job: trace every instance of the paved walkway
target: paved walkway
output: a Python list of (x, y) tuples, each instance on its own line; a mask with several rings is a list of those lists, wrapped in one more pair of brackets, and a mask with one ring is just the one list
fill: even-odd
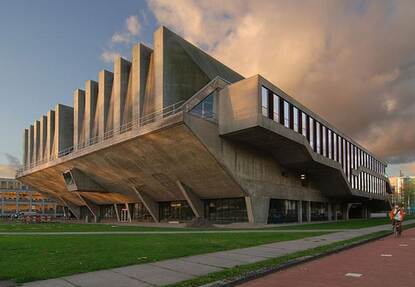
[[(56, 279), (28, 283), (23, 285), (27, 287), (104, 287), (160, 286), (170, 284), (197, 277), (239, 265), (252, 263), (275, 257), (283, 256), (288, 254), (364, 235), (379, 231), (392, 229), (390, 224), (361, 229), (343, 231), (320, 236), (290, 241), (272, 243), (259, 246), (212, 253), (150, 263), (74, 275)], [(410, 220), (405, 223), (415, 223), (415, 220)]]
[(357, 286), (362, 287), (385, 286), (415, 286), (415, 245), (415, 228), (404, 232), (401, 238), (395, 238), (392, 236), (363, 245), (340, 253), (334, 254), (312, 262), (302, 264), (295, 267), (280, 271), (269, 275), (240, 285), (246, 287), (300, 286), (323, 287), (330, 287), (334, 286), (343, 287), (353, 287)]

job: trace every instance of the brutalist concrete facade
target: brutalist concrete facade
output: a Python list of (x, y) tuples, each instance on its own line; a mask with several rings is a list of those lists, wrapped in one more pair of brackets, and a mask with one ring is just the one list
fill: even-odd
[(231, 222), (272, 223), (298, 221), (347, 219), (351, 208), (355, 208), (352, 216), (367, 216), (369, 209), (382, 208), (390, 190), (384, 172), (387, 163), (378, 160), (365, 149), (259, 75), (246, 79), (164, 27), (160, 27), (154, 34), (154, 50), (139, 43), (133, 47), (131, 61), (121, 58), (114, 59), (114, 73), (104, 70), (99, 73), (98, 82), (87, 80), (85, 90), (77, 89), (74, 94), (74, 108), (60, 105), (24, 131), (24, 168), (18, 172), (19, 180), (62, 201), (77, 219), (92, 218), (96, 221), (115, 220), (191, 221), (202, 219), (213, 222)]

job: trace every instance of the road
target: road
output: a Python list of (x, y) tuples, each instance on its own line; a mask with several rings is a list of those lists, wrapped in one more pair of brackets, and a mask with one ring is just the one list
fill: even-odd
[(361, 287), (386, 286), (415, 286), (415, 228), (404, 231), (402, 237), (398, 238), (391, 236), (335, 254), (313, 261), (292, 267), (240, 285), (246, 287), (298, 286), (317, 287), (330, 287), (334, 286), (339, 287), (357, 286)]

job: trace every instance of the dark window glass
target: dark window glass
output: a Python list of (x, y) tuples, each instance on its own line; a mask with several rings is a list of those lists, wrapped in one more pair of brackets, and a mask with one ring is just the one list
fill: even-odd
[(298, 211), (297, 202), (292, 200), (272, 199), (270, 201), (268, 223), (276, 223), (297, 222), (298, 220)]
[(327, 203), (315, 202), (311, 202), (311, 221), (321, 221), (328, 220), (328, 208)]
[(215, 95), (211, 94), (205, 98), (191, 110), (191, 113), (199, 115), (205, 118), (216, 118), (214, 106), (214, 96)]
[(244, 222), (248, 221), (245, 198), (228, 198), (226, 199), (210, 199), (204, 200), (205, 214), (206, 218), (211, 222), (216, 223), (225, 223), (240, 222)]
[(160, 202), (159, 205), (160, 220), (165, 221), (188, 221), (192, 220), (194, 216), (193, 212), (191, 208), (188, 204), (187, 201), (173, 201), (169, 202)]

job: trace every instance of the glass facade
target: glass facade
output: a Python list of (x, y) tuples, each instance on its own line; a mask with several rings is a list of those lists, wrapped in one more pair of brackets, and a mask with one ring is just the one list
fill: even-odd
[(205, 98), (191, 110), (191, 113), (194, 114), (198, 115), (204, 117), (202, 118), (216, 119), (216, 114), (215, 109), (214, 98), (215, 100), (214, 94), (210, 94)]
[(247, 222), (248, 220), (246, 206), (245, 198), (229, 198), (225, 199), (210, 199), (204, 200), (205, 216), (210, 222), (217, 223)]
[[(301, 134), (306, 138), (310, 145), (311, 149), (320, 154), (339, 163), (349, 183), (351, 188), (372, 193), (386, 195), (386, 165), (380, 162), (357, 145), (346, 138), (336, 133), (333, 128), (315, 119), (302, 110), (265, 87), (262, 87), (262, 114), (267, 117), (272, 118), (277, 122), (292, 130)], [(269, 112), (269, 96), (273, 95), (273, 109)]]
[(275, 199), (271, 199), (270, 202), (268, 219), (268, 223), (278, 223), (297, 222), (298, 220), (298, 210), (297, 201), (291, 200)]
[(194, 216), (193, 212), (191, 208), (188, 204), (187, 201), (172, 201), (170, 202), (159, 202), (159, 215), (160, 221), (188, 221), (192, 220)]
[(311, 221), (323, 221), (328, 220), (328, 207), (327, 203), (315, 202), (311, 202), (310, 207), (311, 205)]

